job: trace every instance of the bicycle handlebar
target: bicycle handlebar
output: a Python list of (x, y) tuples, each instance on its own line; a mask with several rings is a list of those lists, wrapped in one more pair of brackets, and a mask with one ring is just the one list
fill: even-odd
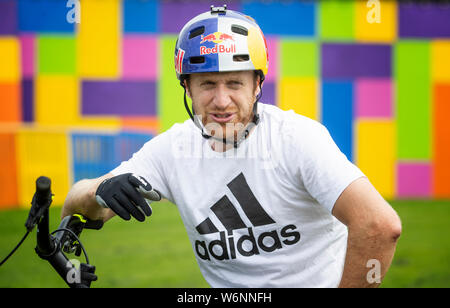
[[(89, 264), (88, 258), (84, 248), (78, 238), (84, 228), (99, 230), (103, 225), (103, 221), (91, 221), (79, 214), (65, 217), (61, 222), (57, 230), (51, 233), (49, 231), (49, 208), (52, 201), (51, 184), (51, 180), (46, 177), (39, 177), (36, 182), (36, 192), (33, 198), (29, 216), (25, 225), (29, 231), (38, 223), (37, 236), (37, 245), (35, 249), (36, 253), (43, 259), (48, 261), (70, 288), (89, 288), (92, 280), (83, 278), (82, 272), (85, 271), (93, 275), (95, 271), (95, 267)], [(64, 253), (75, 252), (75, 255), (80, 256), (82, 250), (84, 252), (87, 264), (80, 264), (80, 268), (76, 269), (72, 262), (68, 259)], [(54, 237), (52, 233), (58, 233)]]

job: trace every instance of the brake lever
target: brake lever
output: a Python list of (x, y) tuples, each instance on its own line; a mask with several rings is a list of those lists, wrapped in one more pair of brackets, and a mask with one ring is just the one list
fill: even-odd
[[(103, 220), (97, 220), (93, 221), (86, 218), (82, 215), (78, 214), (73, 215), (64, 217), (59, 226), (58, 229), (67, 229), (71, 231), (78, 237), (79, 237), (83, 229), (93, 229), (98, 230), (102, 228), (103, 224)], [(73, 237), (69, 232), (65, 232), (61, 231), (55, 238), (60, 245), (64, 252), (69, 253), (75, 252), (75, 256), (80, 256), (82, 251), (80, 243), (76, 240)]]

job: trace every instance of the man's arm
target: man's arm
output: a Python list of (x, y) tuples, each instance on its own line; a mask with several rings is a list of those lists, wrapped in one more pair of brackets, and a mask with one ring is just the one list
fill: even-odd
[(92, 220), (102, 220), (105, 222), (116, 215), (112, 210), (100, 206), (97, 202), (95, 196), (98, 186), (106, 179), (113, 177), (112, 173), (109, 173), (101, 177), (94, 179), (84, 179), (74, 184), (68, 194), (64, 203), (61, 214), (61, 218), (74, 214), (80, 214)]
[(397, 214), (376, 190), (367, 178), (359, 178), (350, 184), (343, 192), (336, 202), (332, 212), (334, 216), (348, 227), (348, 240), (346, 257), (343, 274), (339, 287), (378, 287), (380, 283), (370, 281), (366, 278), (368, 273), (374, 265), (368, 261), (371, 260), (377, 262), (380, 267), (380, 281), (382, 280), (391, 264), (394, 254), (397, 241), (401, 233), (401, 222)]

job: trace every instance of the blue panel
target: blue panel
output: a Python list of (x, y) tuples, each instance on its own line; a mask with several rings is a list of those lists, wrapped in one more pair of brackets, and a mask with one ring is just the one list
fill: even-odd
[(229, 0), (225, 1), (221, 0), (205, 1), (191, 1), (185, 0), (181, 1), (167, 0), (160, 0), (161, 20), (161, 31), (164, 33), (169, 33), (178, 34), (187, 22), (199, 14), (210, 11), (210, 6), (213, 5), (216, 7), (221, 6), (226, 3), (229, 10), (240, 11), (240, 0)]
[(159, 8), (158, 1), (154, 0), (127, 0), (123, 2), (123, 9), (124, 31), (134, 33), (154, 33), (158, 32), (159, 18)]
[(72, 136), (73, 162), (73, 171), (74, 181), (78, 181), (87, 178), (95, 178), (103, 175), (109, 172), (117, 166), (117, 163), (115, 149), (115, 141), (116, 137), (113, 135), (103, 135), (79, 133), (73, 133)]
[(67, 1), (57, 0), (18, 0), (19, 31), (32, 32), (74, 32), (75, 24), (67, 22), (67, 15), (74, 7), (66, 7)]
[(100, 134), (78, 133), (72, 133), (73, 165), (73, 171), (74, 181), (78, 181), (87, 178), (95, 178), (103, 175), (109, 172), (118, 166), (123, 161), (130, 159), (134, 153), (138, 151), (143, 145), (153, 137), (152, 135), (147, 133), (127, 132), (123, 132), (114, 135)]
[(137, 152), (143, 145), (153, 137), (151, 134), (142, 133), (126, 132), (121, 132), (116, 140), (116, 161), (119, 163), (126, 160), (130, 159), (133, 153)]
[(254, 18), (259, 25), (265, 35), (269, 34), (288, 35), (315, 36), (315, 27), (316, 3), (312, 1), (303, 2), (299, 1), (245, 1), (242, 5), (243, 13), (247, 14)]
[(328, 81), (324, 80), (322, 83), (322, 123), (326, 126), (334, 140), (342, 152), (346, 155), (349, 160), (353, 160), (353, 153), (352, 149), (353, 135), (352, 123), (353, 121), (353, 86), (351, 81)]

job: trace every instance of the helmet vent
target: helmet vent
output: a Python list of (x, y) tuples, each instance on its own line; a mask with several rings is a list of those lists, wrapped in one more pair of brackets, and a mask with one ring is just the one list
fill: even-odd
[(231, 27), (231, 31), (238, 34), (246, 36), (248, 36), (248, 30), (245, 28), (239, 25), (232, 25)]
[(233, 57), (233, 61), (236, 62), (244, 62), (249, 61), (249, 55), (234, 55)]
[(205, 29), (204, 25), (199, 27), (194, 29), (190, 31), (189, 35), (189, 39), (191, 39), (200, 35), (204, 33)]
[(193, 56), (195, 57), (190, 57), (190, 63), (193, 64), (200, 64), (205, 62), (205, 57), (203, 56)]

